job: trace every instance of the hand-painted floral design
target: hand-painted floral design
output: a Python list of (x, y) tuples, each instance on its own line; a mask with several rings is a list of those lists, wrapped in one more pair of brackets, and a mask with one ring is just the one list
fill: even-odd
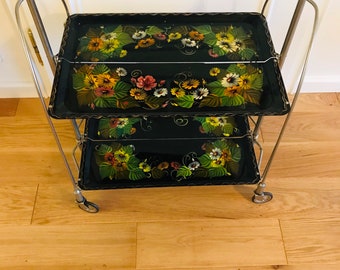
[(84, 65), (74, 70), (73, 79), (73, 87), (77, 93), (78, 104), (81, 106), (87, 106), (92, 109), (99, 108), (111, 108), (126, 109), (140, 107), (148, 109), (156, 109), (167, 106), (167, 90), (164, 86), (166, 80), (158, 80), (152, 75), (145, 75), (139, 70), (131, 71), (131, 77), (127, 76), (127, 70), (122, 67), (111, 69), (106, 65), (102, 64), (92, 65)]
[(199, 121), (201, 124), (200, 131), (203, 133), (212, 134), (216, 136), (222, 136), (229, 137), (233, 135), (237, 130), (237, 126), (236, 125), (235, 120), (233, 117), (225, 116), (219, 117), (213, 116), (210, 116), (206, 117), (194, 117), (194, 120)]
[(84, 36), (80, 38), (77, 54), (80, 59), (88, 60), (93, 61), (101, 61), (105, 60), (109, 58), (122, 58), (126, 56), (128, 52), (124, 48), (124, 46), (134, 42), (128, 33), (125, 32), (122, 25), (116, 27), (112, 26), (102, 26), (98, 28), (90, 28)]
[(100, 138), (109, 139), (113, 139), (124, 138), (134, 134), (136, 131), (136, 127), (135, 129), (134, 124), (139, 122), (142, 120), (139, 118), (103, 118), (99, 120), (98, 129), (98, 134)]
[(97, 145), (95, 153), (96, 161), (99, 168), (99, 173), (102, 179), (118, 180), (122, 179), (126, 180), (161, 179), (165, 177), (169, 177), (176, 181), (182, 181), (189, 178), (210, 178), (237, 175), (239, 172), (239, 162), (241, 159), (241, 151), (239, 145), (230, 140), (221, 139), (212, 142), (208, 142), (202, 145), (202, 152), (199, 156), (196, 152), (191, 152), (183, 156), (182, 160), (158, 160), (153, 155), (140, 160), (135, 153), (135, 146), (131, 145), (124, 145), (114, 142), (109, 145), (105, 144)]
[(228, 25), (226, 26), (205, 24), (203, 25), (152, 25), (145, 27), (138, 25), (109, 25), (96, 28), (90, 28), (84, 36), (80, 38), (77, 54), (80, 59), (95, 61), (102, 61), (111, 58), (122, 58), (134, 51), (144, 50), (150, 48), (160, 50), (164, 49), (165, 53), (174, 49), (185, 55), (193, 55), (199, 50), (204, 50), (208, 56), (214, 58), (223, 56), (233, 60), (249, 60), (257, 56), (256, 47), (252, 37), (252, 33), (239, 26)]

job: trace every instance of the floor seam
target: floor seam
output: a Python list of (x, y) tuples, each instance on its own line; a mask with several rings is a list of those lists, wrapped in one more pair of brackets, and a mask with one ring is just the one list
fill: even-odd
[(30, 224), (31, 226), (33, 223), (34, 215), (36, 207), (38, 195), (39, 188), (39, 184), (38, 183), (36, 190), (34, 201), (33, 206), (31, 217)]

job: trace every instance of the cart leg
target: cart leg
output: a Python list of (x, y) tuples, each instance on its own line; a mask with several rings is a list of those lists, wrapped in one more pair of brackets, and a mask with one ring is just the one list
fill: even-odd
[(99, 207), (94, 203), (87, 201), (85, 197), (82, 194), (81, 190), (78, 188), (77, 187), (74, 191), (75, 196), (76, 200), (76, 204), (77, 203), (79, 208), (87, 212), (92, 213), (96, 213), (99, 211)]
[(254, 189), (254, 195), (252, 198), (252, 200), (254, 203), (261, 204), (268, 202), (271, 200), (272, 200), (273, 196), (272, 193), (264, 191), (266, 186), (265, 182), (260, 182), (257, 187), (255, 191)]

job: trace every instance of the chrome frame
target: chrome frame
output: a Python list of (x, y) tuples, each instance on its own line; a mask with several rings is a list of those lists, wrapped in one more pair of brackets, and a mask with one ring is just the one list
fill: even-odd
[[(39, 98), (43, 106), (44, 112), (62, 158), (73, 186), (76, 201), (81, 209), (91, 213), (95, 213), (99, 210), (98, 206), (93, 203), (86, 200), (81, 191), (71, 169), (54, 124), (48, 113), (48, 108), (45, 101), (39, 79), (39, 73), (32, 54), (29, 48), (28, 42), (25, 36), (20, 15), (20, 6), (26, 1), (44, 49), (51, 71), (54, 73), (56, 69), (57, 61), (61, 61), (53, 54), (45, 28), (36, 5), (35, 0), (18, 0), (15, 7), (15, 15), (24, 51), (30, 67), (33, 79), (37, 92)], [(278, 59), (279, 68), (282, 68), (285, 61), (298, 24), (307, 1), (313, 8), (315, 13), (312, 32), (304, 60), (303, 61), (303, 67), (298, 81), (298, 85), (291, 103), (291, 110), (287, 114), (269, 158), (265, 167), (261, 175), (261, 178), (254, 193), (253, 202), (258, 203), (264, 203), (271, 200), (273, 196), (270, 192), (265, 192), (266, 182), (267, 175), (278, 148), (302, 87), (306, 71), (311, 50), (318, 24), (319, 11), (316, 3), (312, 0), (297, 0), (297, 4), (280, 53)], [(251, 135), (254, 143), (259, 149), (258, 165), (260, 168), (262, 162), (263, 152), (262, 146), (258, 140), (260, 130), (263, 120), (263, 116), (258, 116), (256, 122), (251, 118), (255, 126)], [(75, 157), (75, 153), (81, 146), (84, 141), (84, 137), (80, 130), (80, 125), (75, 120), (71, 120), (74, 131), (77, 144), (73, 150), (73, 159), (79, 171), (79, 163)], [(265, 0), (261, 12), (263, 15), (267, 8), (269, 3), (272, 4), (272, 0)], [(70, 15), (67, 5), (65, 0), (61, 0), (65, 10), (66, 16)]]

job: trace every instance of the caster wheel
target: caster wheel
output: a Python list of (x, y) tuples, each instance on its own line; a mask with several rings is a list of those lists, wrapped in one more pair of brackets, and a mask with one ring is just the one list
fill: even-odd
[(78, 207), (83, 210), (90, 213), (97, 213), (99, 211), (99, 207), (94, 203), (90, 202), (86, 200), (82, 201), (84, 202), (78, 202)]
[(260, 194), (256, 194), (252, 197), (252, 201), (257, 204), (261, 204), (271, 201), (273, 197), (272, 193), (268, 192), (264, 192)]

